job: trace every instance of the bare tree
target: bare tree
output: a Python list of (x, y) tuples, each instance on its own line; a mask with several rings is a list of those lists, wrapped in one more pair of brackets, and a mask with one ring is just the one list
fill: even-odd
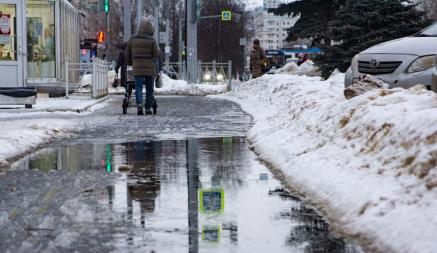
[(227, 10), (232, 12), (232, 21), (222, 21), (221, 18), (201, 19), (198, 25), (198, 50), (199, 60), (210, 62), (214, 60), (221, 62), (226, 62), (230, 60), (233, 62), (233, 74), (244, 69), (244, 49), (240, 45), (240, 38), (244, 37), (248, 37), (247, 24), (248, 18), (245, 13), (245, 6), (243, 2), (238, 0), (224, 0), (220, 1), (214, 0), (204, 0), (202, 3), (202, 16), (206, 16), (221, 15), (222, 11)]

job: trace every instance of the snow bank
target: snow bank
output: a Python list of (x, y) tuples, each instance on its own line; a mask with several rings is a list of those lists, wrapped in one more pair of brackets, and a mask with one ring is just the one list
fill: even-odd
[(290, 62), (285, 65), (281, 68), (276, 71), (276, 74), (290, 74), (299, 75), (316, 76), (320, 76), (321, 73), (311, 60), (308, 60), (299, 66), (294, 62)]
[(17, 120), (2, 121), (2, 134), (0, 137), (0, 168), (8, 165), (7, 159), (14, 157), (49, 141), (54, 138), (64, 134), (65, 129), (68, 129), (71, 124), (71, 120), (51, 119), (42, 120), (38, 118), (33, 119)]
[(187, 84), (187, 82), (183, 80), (175, 80), (164, 74), (161, 74), (163, 83), (163, 88), (157, 88), (155, 93), (159, 95), (204, 95), (217, 94), (222, 93), (227, 91), (227, 84), (207, 84), (203, 83), (199, 84)]
[(371, 243), (370, 247), (375, 247), (383, 252), (437, 252), (437, 242), (434, 237), (437, 231), (437, 95), (418, 87), (408, 89), (377, 89), (348, 100), (343, 97), (344, 74), (338, 74), (326, 81), (320, 81), (321, 78), (292, 75), (277, 74), (264, 76), (246, 83), (229, 93), (218, 96), (232, 100), (242, 105), (243, 109), (253, 115), (256, 123), (247, 135), (257, 152), (267, 161), (284, 172), (289, 183), (304, 193), (314, 201), (324, 207), (330, 217), (338, 223), (347, 234), (363, 236)]

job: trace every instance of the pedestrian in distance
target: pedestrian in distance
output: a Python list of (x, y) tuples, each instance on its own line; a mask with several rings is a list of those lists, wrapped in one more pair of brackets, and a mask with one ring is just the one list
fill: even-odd
[(156, 62), (156, 58), (159, 57), (159, 48), (157, 43), (153, 36), (154, 32), (154, 29), (152, 25), (149, 21), (142, 21), (138, 29), (138, 33), (130, 38), (127, 44), (126, 53), (126, 64), (132, 66), (132, 70), (135, 81), (135, 94), (138, 112), (138, 115), (143, 115), (143, 102), (142, 91), (143, 85), (145, 82), (146, 90), (145, 113), (148, 114), (153, 114), (152, 107), (154, 99), (153, 93), (154, 91), (154, 80), (157, 74)]
[(260, 45), (260, 41), (256, 38), (253, 42), (253, 47), (250, 53), (250, 70), (252, 74), (252, 78), (256, 78), (261, 76), (265, 73), (267, 72), (267, 58), (266, 54), (264, 50)]
[[(124, 43), (120, 45), (120, 49), (116, 65), (115, 69), (116, 75), (116, 80), (120, 80), (121, 85), (122, 87), (126, 87), (127, 77), (126, 55), (125, 53), (126, 47), (126, 43)], [(114, 83), (113, 87), (117, 87), (118, 86), (118, 82)], [(120, 79), (118, 79), (118, 74), (120, 69), (121, 73), (120, 71)]]
[(297, 65), (299, 66), (301, 65), (308, 60), (309, 60), (308, 56), (307, 55), (303, 53), (299, 53), (298, 56), (298, 60)]

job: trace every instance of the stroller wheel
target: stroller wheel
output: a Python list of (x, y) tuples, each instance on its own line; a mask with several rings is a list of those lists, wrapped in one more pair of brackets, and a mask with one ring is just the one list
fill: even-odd
[(128, 99), (126, 98), (124, 99), (123, 100), (123, 105), (122, 106), (123, 110), (123, 114), (127, 114), (128, 103)]

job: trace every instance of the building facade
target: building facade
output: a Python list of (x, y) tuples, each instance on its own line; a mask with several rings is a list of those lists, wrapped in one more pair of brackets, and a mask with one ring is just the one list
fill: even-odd
[(64, 77), (64, 64), (66, 57), (71, 62), (79, 62), (79, 13), (67, 0), (0, 0), (0, 87), (19, 87), (45, 85), (56, 85), (60, 84)]
[(276, 0), (264, 0), (262, 9), (261, 7), (254, 10), (254, 15), (255, 37), (259, 39), (262, 46), (266, 49), (278, 49), (286, 47), (288, 43), (286, 39), (288, 35), (288, 29), (294, 25), (298, 19), (287, 16), (275, 16), (274, 14), (266, 12), (269, 9), (278, 7), (280, 1)]

